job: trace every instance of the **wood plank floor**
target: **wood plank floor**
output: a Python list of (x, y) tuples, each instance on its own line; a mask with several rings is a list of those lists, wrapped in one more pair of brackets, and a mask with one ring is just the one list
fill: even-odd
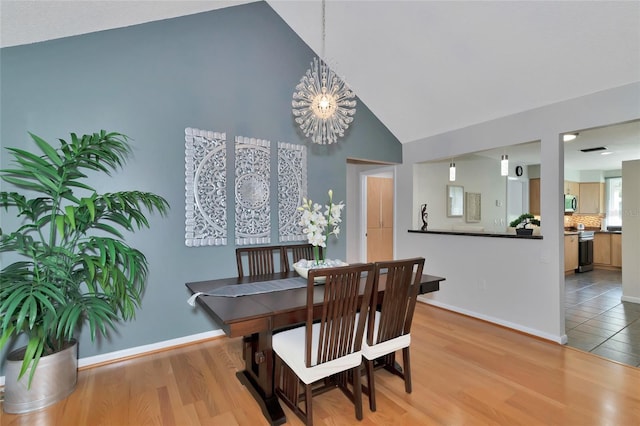
[[(413, 394), (405, 394), (402, 380), (383, 371), (376, 371), (378, 412), (372, 413), (364, 399), (364, 420), (359, 423), (355, 420), (353, 407), (340, 391), (332, 391), (314, 399), (315, 425), (612, 425), (640, 425), (640, 369), (618, 363), (575, 349), (551, 343), (468, 317), (419, 303), (416, 309), (412, 339)], [(218, 339), (81, 371), (77, 390), (66, 400), (39, 412), (25, 415), (0, 414), (2, 426), (27, 425), (67, 426), (74, 425), (181, 425), (266, 425), (257, 405), (248, 392), (236, 379), (235, 372), (242, 368), (241, 339)], [(301, 425), (300, 421), (285, 407), (289, 425)]]

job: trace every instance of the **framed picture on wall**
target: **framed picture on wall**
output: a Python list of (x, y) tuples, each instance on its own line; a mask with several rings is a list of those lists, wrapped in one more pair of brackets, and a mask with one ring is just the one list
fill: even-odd
[(479, 193), (466, 192), (465, 209), (465, 222), (481, 222), (481, 194)]

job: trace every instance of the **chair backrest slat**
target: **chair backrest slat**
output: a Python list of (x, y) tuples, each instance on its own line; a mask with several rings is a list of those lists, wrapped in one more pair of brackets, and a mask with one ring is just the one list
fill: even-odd
[[(305, 244), (300, 244), (286, 245), (282, 246), (287, 260), (286, 267), (287, 272), (291, 270), (292, 264), (297, 262), (300, 260), (314, 260), (313, 245), (307, 243)], [(319, 255), (322, 256), (322, 247), (318, 247), (319, 249)]]
[[(288, 271), (288, 264), (284, 250), (282, 246), (257, 246), (253, 247), (241, 247), (236, 249), (236, 256), (238, 276), (239, 277), (269, 274)], [(276, 262), (274, 257), (278, 254), (280, 265), (279, 271), (275, 269)], [(245, 267), (245, 258), (246, 260), (246, 270)]]
[[(306, 351), (306, 365), (310, 366), (324, 363), (360, 350), (361, 348), (367, 311), (373, 288), (374, 278), (374, 265), (370, 263), (331, 268), (311, 269), (308, 274), (307, 291)], [(311, 351), (311, 342), (313, 338), (313, 322), (319, 322), (317, 362), (313, 364), (313, 359)], [(323, 292), (322, 306), (319, 311), (320, 318), (315, 317), (319, 312), (314, 310), (314, 295), (321, 287)], [(314, 285), (314, 280), (318, 277), (325, 277), (325, 284), (319, 288)], [(363, 297), (360, 293), (362, 280), (366, 272), (366, 278)], [(358, 312), (364, 312), (358, 317)]]
[[(392, 339), (410, 333), (411, 325), (425, 260), (424, 258), (412, 258), (392, 261), (376, 262), (375, 267), (375, 281), (372, 295), (367, 334), (367, 344), (372, 345)], [(380, 313), (380, 317), (377, 336), (374, 336), (374, 320), (376, 308)], [(383, 299), (380, 304), (377, 298), (379, 287), (383, 282), (385, 287)]]

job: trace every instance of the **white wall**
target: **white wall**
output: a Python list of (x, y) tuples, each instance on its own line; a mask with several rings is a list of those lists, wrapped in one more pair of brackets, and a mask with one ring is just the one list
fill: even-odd
[[(413, 169), (414, 173), (413, 204), (413, 228), (418, 229), (422, 226), (420, 207), (423, 203), (427, 203), (429, 229), (450, 230), (454, 227), (477, 226), (483, 227), (485, 232), (504, 232), (506, 228), (506, 178), (501, 176), (499, 172), (499, 159), (495, 160), (480, 156), (463, 160), (456, 160), (456, 182), (448, 182), (448, 176), (449, 162), (444, 162), (415, 164)], [(481, 222), (466, 223), (464, 216), (460, 217), (447, 217), (446, 210), (447, 201), (446, 196), (446, 188), (448, 184), (464, 186), (464, 192), (481, 193)], [(502, 205), (497, 206), (496, 200)]]
[(604, 175), (603, 171), (598, 170), (594, 171), (592, 170), (588, 170), (586, 171), (580, 171), (578, 175), (579, 175), (579, 179), (576, 181), (581, 182), (604, 182)]
[(354, 226), (346, 226), (345, 236), (347, 249), (345, 261), (348, 263), (353, 263), (361, 257), (360, 248), (360, 228), (355, 221), (359, 221), (361, 208), (359, 182), (359, 176), (360, 170), (364, 167), (361, 165), (347, 163), (346, 172), (346, 198), (345, 215), (343, 219), (348, 223), (354, 222)]
[[(446, 277), (439, 292), (421, 297), (427, 302), (517, 329), (555, 341), (566, 343), (564, 324), (563, 207), (564, 152), (560, 138), (561, 133), (628, 121), (640, 118), (640, 82), (524, 112), (413, 142), (403, 145), (403, 164), (397, 167), (397, 222), (396, 257), (424, 256), (426, 260), (425, 270), (429, 273)], [(539, 240), (408, 233), (402, 230), (414, 229), (413, 170), (415, 163), (456, 156), (469, 152), (479, 151), (531, 140), (541, 140), (541, 215), (544, 220), (544, 238)]]
[(640, 190), (638, 184), (640, 181), (640, 160), (622, 162), (622, 198), (623, 202), (622, 221), (622, 266), (623, 293), (622, 300), (631, 302), (640, 303)]

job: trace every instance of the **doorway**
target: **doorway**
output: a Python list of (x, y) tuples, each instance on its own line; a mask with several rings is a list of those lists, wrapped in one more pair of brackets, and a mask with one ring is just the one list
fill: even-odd
[[(610, 245), (606, 245), (594, 252), (595, 269), (584, 273), (568, 274), (564, 276), (564, 314), (567, 345), (640, 368), (640, 304), (624, 300), (623, 270), (610, 266)], [(575, 139), (562, 143), (564, 152), (564, 194), (578, 195), (578, 202), (591, 207), (585, 200), (592, 198), (599, 199), (595, 209), (575, 213), (564, 217), (564, 228), (577, 228), (578, 222), (594, 230), (605, 228), (604, 220), (612, 220), (617, 214), (606, 211), (606, 191), (602, 191), (601, 181), (622, 176), (623, 161), (638, 160), (638, 136), (640, 132), (640, 121), (616, 124), (574, 132)], [(592, 157), (584, 155), (583, 148), (605, 146), (616, 155), (603, 157), (599, 155)], [(622, 194), (616, 198), (615, 210), (622, 211)], [(593, 197), (592, 192), (595, 187), (601, 188)]]

